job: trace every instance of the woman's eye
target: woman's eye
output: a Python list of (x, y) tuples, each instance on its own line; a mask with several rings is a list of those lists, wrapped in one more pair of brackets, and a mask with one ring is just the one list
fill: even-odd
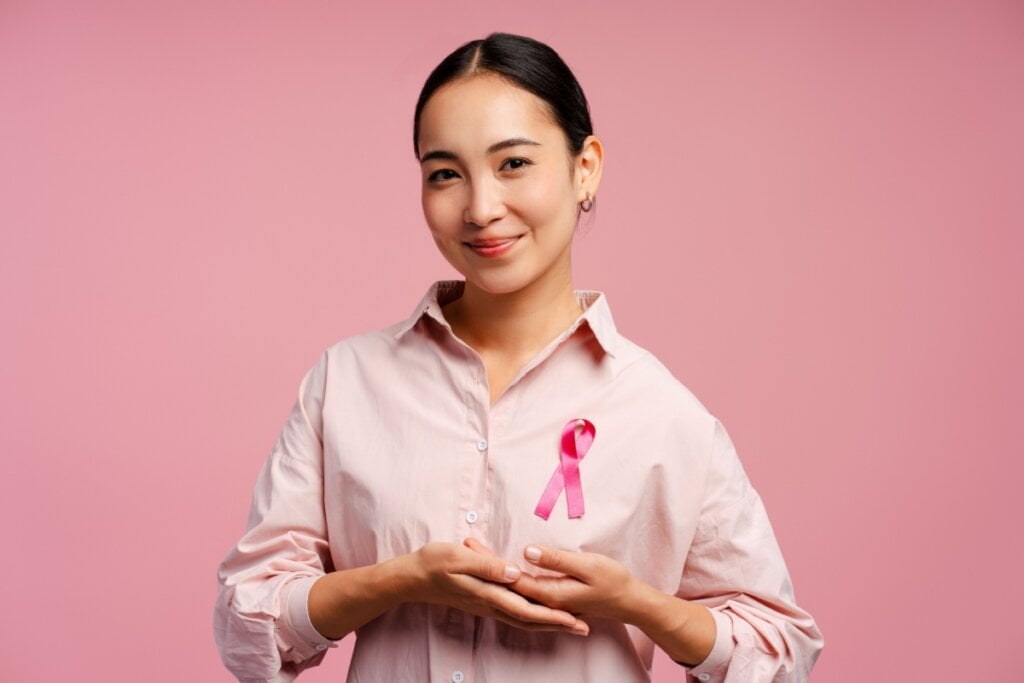
[[(455, 175), (455, 172), (450, 169), (441, 169), (432, 173), (428, 177), (428, 182), (436, 182), (449, 179)], [(452, 175), (445, 175), (450, 174)]]
[(532, 163), (528, 160), (523, 158), (510, 158), (504, 162), (503, 166), (506, 165), (510, 165), (511, 170), (517, 170), (523, 168), (523, 167)]

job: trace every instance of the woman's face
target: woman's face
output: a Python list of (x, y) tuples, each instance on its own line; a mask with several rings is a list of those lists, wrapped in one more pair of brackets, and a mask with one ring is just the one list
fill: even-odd
[[(421, 111), (418, 147), (422, 172), (422, 204), (426, 220), (440, 252), (469, 282), (490, 293), (506, 293), (519, 290), (542, 277), (570, 278), (570, 252), (578, 205), (589, 191), (595, 195), (600, 165), (600, 143), (591, 136), (586, 153), (572, 159), (565, 134), (550, 116), (542, 99), (493, 74), (484, 74), (447, 84), (435, 92)], [(497, 254), (472, 247), (471, 242), (514, 240)]]

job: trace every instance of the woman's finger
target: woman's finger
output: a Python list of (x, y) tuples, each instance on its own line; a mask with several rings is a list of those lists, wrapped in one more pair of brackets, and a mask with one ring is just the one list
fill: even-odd
[(543, 624), (534, 622), (523, 621), (512, 615), (508, 614), (497, 608), (492, 608), (492, 613), (490, 616), (502, 622), (524, 630), (536, 632), (567, 632), (583, 636), (589, 635), (589, 625), (578, 619), (573, 627), (567, 627), (560, 625)]
[(593, 572), (591, 554), (587, 553), (572, 551), (536, 544), (530, 544), (524, 550), (524, 557), (530, 562), (536, 566), (578, 578), (587, 583), (591, 582)]
[(554, 624), (572, 628), (579, 621), (574, 615), (564, 610), (552, 608), (545, 605), (531, 602), (521, 595), (504, 587), (491, 584), (479, 586), (476, 595), (490, 605), (517, 619), (526, 622)]
[(515, 584), (515, 591), (526, 598), (556, 608), (567, 609), (580, 602), (592, 589), (574, 577), (564, 576), (557, 577), (549, 576), (534, 576), (525, 572)]
[(457, 546), (462, 552), (457, 553), (454, 561), (449, 568), (449, 572), (465, 574), (500, 583), (508, 583), (516, 581), (522, 575), (522, 570), (516, 565), (505, 561), (493, 553), (487, 554), (462, 546)]
[(471, 549), (491, 556), (497, 557), (497, 554), (495, 553), (480, 541), (472, 537), (468, 537), (464, 540), (464, 544)]

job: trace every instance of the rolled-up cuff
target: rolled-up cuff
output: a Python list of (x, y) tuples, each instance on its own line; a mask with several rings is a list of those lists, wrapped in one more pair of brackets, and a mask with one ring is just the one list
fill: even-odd
[(688, 669), (689, 674), (695, 677), (700, 681), (707, 681), (720, 680), (731, 657), (734, 649), (733, 634), (733, 627), (731, 619), (719, 610), (711, 609), (710, 611), (716, 623), (716, 638), (712, 649), (704, 661), (697, 665)]
[(281, 616), (277, 624), (280, 638), (291, 645), (298, 661), (304, 660), (338, 646), (338, 641), (325, 637), (314, 628), (309, 617), (308, 606), (308, 597), (311, 587), (321, 577), (317, 576), (305, 576), (289, 582), (282, 590), (282, 605)]

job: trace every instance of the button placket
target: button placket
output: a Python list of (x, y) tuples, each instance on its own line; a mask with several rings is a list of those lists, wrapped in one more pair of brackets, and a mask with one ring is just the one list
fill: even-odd
[(458, 533), (465, 535), (473, 534), (479, 538), (486, 533), (481, 497), (482, 478), (486, 477), (488, 450), (490, 446), (489, 435), (489, 394), (483, 362), (476, 354), (470, 353), (474, 365), (464, 377), (467, 383), (465, 392), (467, 417), (467, 426), (470, 430), (467, 456), (462, 464), (459, 486), (458, 508), (456, 512), (458, 521)]
[[(465, 513), (463, 518), (467, 524), (473, 525), (481, 518), (476, 509), (469, 509)], [(475, 445), (478, 452), (482, 454), (485, 459), (489, 443), (487, 439), (482, 436), (477, 441)], [(476, 463), (476, 467), (485, 470), (486, 466), (485, 462), (481, 461)], [(474, 500), (476, 496), (476, 492), (474, 492), (473, 498), (470, 499), (470, 506), (479, 501)]]

